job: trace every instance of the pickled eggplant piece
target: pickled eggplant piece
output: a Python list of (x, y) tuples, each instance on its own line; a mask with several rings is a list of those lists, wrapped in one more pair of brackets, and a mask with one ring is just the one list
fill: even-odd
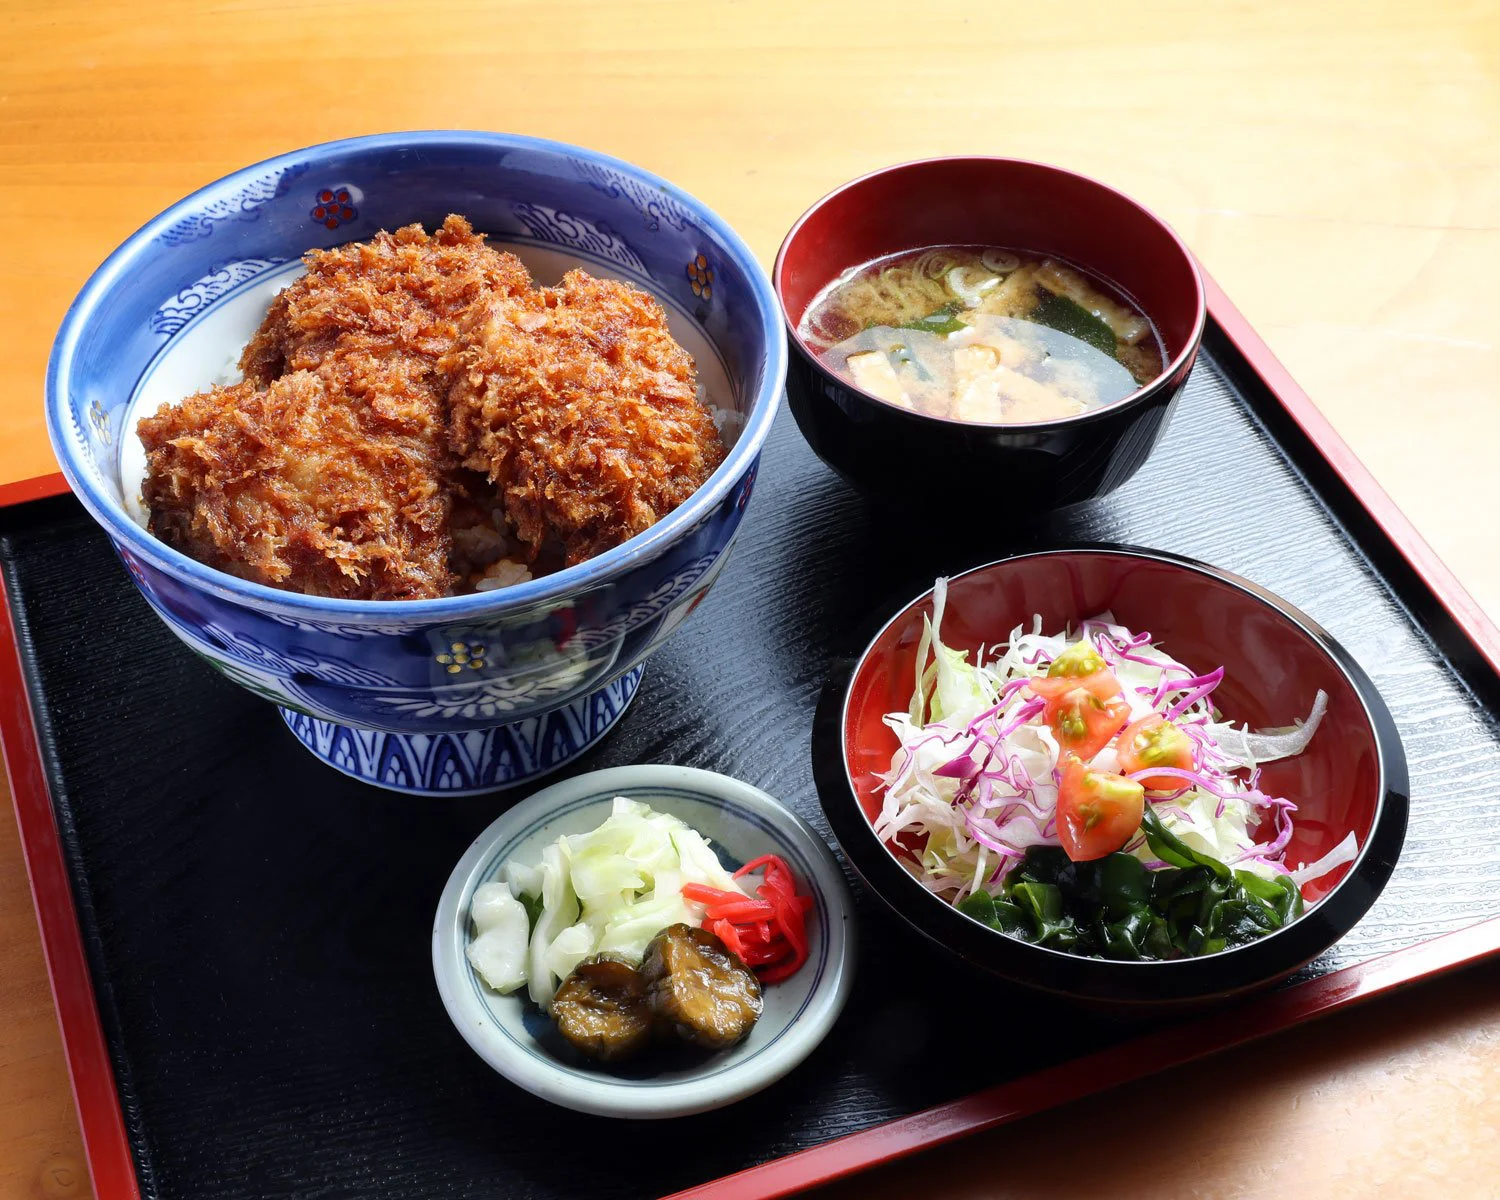
[(608, 956), (598, 956), (582, 961), (560, 986), (551, 1002), (551, 1015), (564, 1038), (588, 1057), (603, 1062), (616, 1062), (632, 1056), (651, 1043), (654, 1021), (642, 977), (633, 965)]
[(662, 930), (647, 946), (640, 971), (646, 987), (650, 1007), (663, 1028), (692, 1043), (712, 1049), (728, 1048), (746, 1036), (762, 1012), (763, 1003), (760, 985), (752, 971), (711, 932), (679, 923)]

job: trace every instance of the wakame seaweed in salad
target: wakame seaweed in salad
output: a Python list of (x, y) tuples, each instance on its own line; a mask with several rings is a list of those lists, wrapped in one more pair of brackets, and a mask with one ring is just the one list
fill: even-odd
[(946, 647), (939, 637), (948, 581), (939, 578), (919, 646), (911, 707), (885, 718), (901, 743), (884, 778), (884, 801), (874, 829), (923, 885), (978, 921), (1028, 942), (1079, 955), (1130, 960), (1159, 960), (1205, 955), (1254, 941), (1303, 914), (1302, 885), (1357, 857), (1353, 833), (1320, 861), (1293, 869), (1285, 860), (1297, 805), (1259, 788), (1260, 764), (1299, 754), (1314, 736), (1328, 707), (1321, 690), (1305, 720), (1285, 729), (1252, 733), (1224, 719), (1211, 703), (1224, 669), (1201, 673), (1173, 659), (1145, 632), (1131, 632), (1107, 614), (1085, 621), (1074, 634), (1043, 634), (1039, 615), (986, 657)]

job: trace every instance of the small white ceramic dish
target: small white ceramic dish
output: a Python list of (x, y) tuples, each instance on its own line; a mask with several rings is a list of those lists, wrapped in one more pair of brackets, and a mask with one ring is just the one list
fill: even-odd
[[(851, 986), (854, 963), (854, 915), (840, 867), (826, 844), (808, 825), (759, 788), (721, 775), (687, 767), (645, 765), (622, 767), (586, 774), (544, 789), (506, 812), (483, 832), (458, 863), (440, 899), (431, 947), (437, 985), (448, 1014), (471, 1047), (504, 1077), (545, 1100), (580, 1112), (637, 1119), (681, 1116), (721, 1107), (760, 1091), (792, 1070), (821, 1042), (842, 1010)], [(810, 958), (792, 978), (765, 988), (765, 1011), (746, 1040), (725, 1053), (649, 1056), (614, 1069), (593, 1065), (575, 1054), (523, 992), (504, 996), (490, 990), (472, 969), (464, 952), (472, 934), (468, 913), (475, 888), (493, 879), (507, 860), (539, 861), (542, 849), (560, 836), (590, 831), (608, 816), (614, 796), (626, 796), (678, 817), (709, 838), (725, 865), (732, 868), (767, 852), (782, 855), (814, 903), (808, 917)]]

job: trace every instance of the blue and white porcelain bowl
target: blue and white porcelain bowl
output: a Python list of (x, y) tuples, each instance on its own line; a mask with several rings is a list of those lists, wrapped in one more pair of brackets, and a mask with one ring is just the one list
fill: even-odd
[[(54, 345), (47, 377), (47, 427), (73, 491), (105, 529), (146, 599), (179, 638), (234, 681), (278, 704), (294, 734), (323, 761), (371, 783), (408, 792), (455, 795), (485, 791), (534, 778), (580, 755), (619, 718), (637, 689), (643, 660), (688, 616), (722, 569), (754, 484), (758, 458), (783, 390), (787, 352), (776, 297), (751, 251), (719, 217), (671, 184), (617, 159), (564, 144), (505, 134), (457, 131), (378, 135), (319, 145), (248, 167), (180, 201), (137, 232), (99, 268), (70, 308)], [(312, 597), (246, 582), (196, 562), (147, 534), (138, 494), (145, 461), (134, 431), (137, 416), (216, 382), (258, 324), (272, 295), (297, 275), (300, 255), (419, 221), (432, 229), (453, 211), (524, 259), (544, 284), (576, 265), (646, 287), (665, 304), (674, 333), (694, 357), (729, 450), (726, 460), (689, 501), (647, 531), (586, 563), (500, 591), (442, 599), (380, 603)]]
[[(856, 946), (853, 908), (837, 859), (814, 830), (762, 790), (726, 776), (693, 768), (644, 764), (592, 772), (547, 788), (507, 811), (480, 835), (456, 866), (438, 904), (432, 939), (434, 972), (440, 996), (459, 1033), (484, 1060), (513, 1083), (552, 1103), (587, 1113), (635, 1119), (677, 1117), (721, 1107), (751, 1095), (786, 1075), (820, 1044), (840, 1014), (852, 987)], [(780, 854), (813, 904), (808, 916), (809, 959), (794, 975), (764, 989), (764, 1011), (746, 1039), (731, 1049), (684, 1062), (676, 1056), (651, 1056), (607, 1069), (588, 1063), (565, 1043), (546, 1016), (521, 993), (501, 995), (487, 988), (467, 960), (472, 895), (509, 861), (539, 862), (544, 848), (559, 837), (590, 831), (609, 817), (614, 796), (624, 796), (680, 818), (711, 841), (723, 865), (732, 869), (765, 853)]]

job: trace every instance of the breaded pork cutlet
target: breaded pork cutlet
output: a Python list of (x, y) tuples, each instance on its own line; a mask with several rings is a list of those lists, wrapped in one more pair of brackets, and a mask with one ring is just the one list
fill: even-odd
[(450, 595), (458, 586), (496, 587), (528, 577), (520, 552), (536, 571), (581, 561), (642, 531), (688, 498), (725, 454), (711, 418), (696, 398), (692, 358), (670, 337), (660, 305), (634, 287), (573, 272), (555, 289), (537, 290), (520, 260), (487, 246), (461, 217), (450, 216), (431, 237), (418, 225), (305, 257), (306, 274), (280, 292), (241, 360), (245, 383), (202, 392), (139, 423), (148, 463), (143, 492), (153, 534), (199, 560), (247, 579), (308, 594), (364, 599), (412, 599)]
[(412, 599), (452, 594), (455, 563), (467, 570), (467, 555), (456, 555), (451, 521), (458, 463), (447, 447), (445, 381), (437, 363), (450, 352), (467, 309), (483, 295), (532, 291), (531, 277), (517, 258), (487, 246), (463, 218), (451, 215), (432, 237), (417, 224), (358, 243), (305, 255), (306, 273), (279, 293), (241, 359), (245, 383), (200, 393), (139, 423), (149, 467), (142, 493), (157, 537), (206, 563), (260, 583), (310, 594), (365, 599)]
[(485, 473), (498, 488), (508, 520), (533, 557), (555, 545), (568, 565), (579, 563), (640, 533), (684, 502), (723, 460), (725, 451), (713, 420), (696, 395), (693, 358), (669, 335), (664, 310), (650, 295), (631, 285), (571, 271), (556, 288), (509, 295), (493, 294), (475, 305), (446, 368), (454, 381), (449, 393), (451, 445), (469, 469)]
[(464, 218), (451, 214), (431, 237), (417, 224), (378, 234), (371, 240), (305, 254), (306, 273), (278, 294), (260, 328), (242, 354), (240, 365), (246, 379), (263, 386), (287, 372), (314, 368), (333, 353), (354, 353), (381, 362), (400, 355), (419, 358), (431, 368), (453, 348), (459, 325), (471, 305), (484, 295), (531, 292), (533, 283), (524, 265), (514, 255), (489, 247)]
[(342, 353), (311, 371), (292, 371), (260, 387), (249, 381), (196, 394), (138, 423), (149, 466), (143, 492), (153, 535), (199, 561), (251, 581), (319, 596), (398, 600), (445, 596), (452, 592), (449, 477), (453, 469), (442, 402), (430, 386), (426, 361), (400, 354), (384, 359)]

